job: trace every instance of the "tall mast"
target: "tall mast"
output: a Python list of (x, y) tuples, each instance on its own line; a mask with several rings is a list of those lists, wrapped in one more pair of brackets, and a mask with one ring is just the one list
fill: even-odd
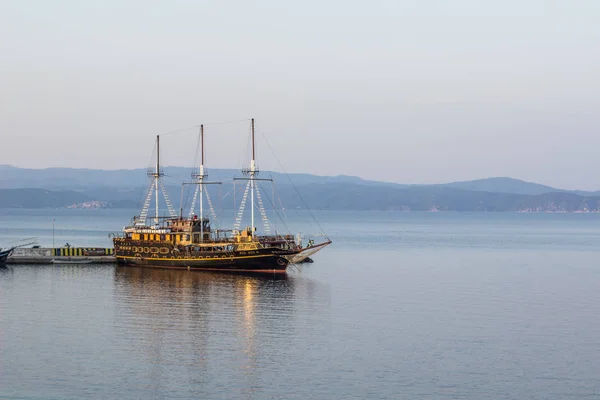
[(255, 135), (254, 122), (254, 118), (252, 118), (251, 121), (252, 150), (252, 156), (250, 170), (251, 194), (251, 230), (252, 238), (254, 238), (255, 221), (254, 218), (254, 180), (256, 171), (255, 158)]
[(254, 122), (254, 118), (251, 119), (252, 128), (251, 126), (252, 138), (252, 165), (254, 165), (255, 157), (255, 143), (254, 136), (255, 138)]
[(201, 161), (199, 173), (200, 187), (199, 186), (200, 196), (200, 213), (201, 235), (201, 240), (202, 242), (204, 237), (203, 232), (203, 190), (204, 168), (204, 145), (203, 128), (202, 124), (200, 128), (201, 138)]
[(160, 164), (159, 135), (157, 135), (156, 139), (157, 155), (157, 159), (155, 175), (154, 174), (155, 180), (155, 203), (156, 201), (155, 208), (155, 225), (158, 225), (159, 221), (159, 186), (160, 168)]
[(199, 172), (203, 173), (204, 159), (204, 143), (203, 128), (203, 124), (200, 126), (201, 130), (201, 167), (200, 165), (201, 171)]
[(158, 134), (156, 137), (156, 164), (155, 169), (149, 168), (147, 172), (148, 177), (152, 179), (152, 182), (149, 188), (139, 217), (135, 222), (135, 226), (146, 226), (147, 218), (152, 199), (153, 189), (155, 196), (155, 209), (154, 224), (159, 225), (159, 190), (162, 191), (166, 207), (170, 216), (176, 218), (177, 215), (173, 207), (167, 192), (160, 178), (164, 175), (160, 168), (160, 138)]
[[(250, 192), (251, 222), (251, 227), (244, 228), (250, 230), (251, 240), (255, 239), (256, 232), (255, 211), (255, 195), (258, 202), (257, 207), (261, 214), (265, 225), (264, 234), (269, 235), (270, 231), (269, 223), (263, 205), (260, 187), (256, 188), (256, 181), (271, 181), (271, 179), (262, 179), (258, 178), (259, 172), (256, 161), (256, 153), (255, 122), (253, 117), (251, 120), (251, 129), (252, 151), (249, 168), (243, 168), (242, 172), (245, 178), (239, 178), (239, 180), (247, 181), (241, 203), (236, 217), (236, 221), (234, 225), (234, 230), (238, 231), (242, 222), (246, 203), (247, 205), (248, 192)], [(238, 179), (235, 177), (234, 181)]]

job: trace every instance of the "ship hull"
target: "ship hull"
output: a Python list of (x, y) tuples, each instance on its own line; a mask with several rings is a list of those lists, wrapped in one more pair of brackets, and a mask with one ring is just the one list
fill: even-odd
[(140, 266), (149, 267), (178, 269), (239, 272), (274, 273), (285, 273), (287, 268), (288, 263), (285, 258), (274, 255), (252, 258), (250, 259), (244, 259), (233, 257), (225, 259), (211, 260), (193, 258), (171, 259), (155, 258), (133, 257), (121, 257), (117, 256), (117, 262), (122, 265)]
[[(196, 270), (241, 272), (272, 273), (285, 273), (289, 262), (286, 257), (293, 252), (272, 248), (249, 251), (243, 251), (204, 253), (192, 253), (174, 250), (172, 246), (162, 246), (148, 247), (151, 243), (135, 242), (132, 246), (116, 240), (115, 245), (115, 256), (119, 264), (124, 265), (165, 268)], [(133, 248), (139, 250), (153, 249), (158, 250), (150, 254), (129, 250)]]

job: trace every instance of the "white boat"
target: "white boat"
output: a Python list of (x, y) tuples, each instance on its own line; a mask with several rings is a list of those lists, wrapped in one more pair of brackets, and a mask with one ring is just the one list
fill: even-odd
[(71, 257), (67, 257), (65, 258), (56, 258), (51, 260), (52, 265), (53, 264), (89, 264), (94, 263), (94, 260), (88, 259), (87, 258), (79, 259)]
[(14, 249), (14, 247), (3, 251), (2, 252), (2, 248), (0, 248), (0, 265), (4, 265), (7, 259), (12, 253)]

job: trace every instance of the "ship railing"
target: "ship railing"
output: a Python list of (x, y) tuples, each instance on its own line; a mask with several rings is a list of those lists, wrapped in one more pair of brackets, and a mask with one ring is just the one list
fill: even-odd
[(147, 226), (140, 227), (138, 226), (129, 226), (131, 227), (127, 227), (123, 228), (123, 231), (127, 233), (140, 233), (161, 234), (167, 234), (171, 233), (171, 229), (165, 228), (158, 228)]

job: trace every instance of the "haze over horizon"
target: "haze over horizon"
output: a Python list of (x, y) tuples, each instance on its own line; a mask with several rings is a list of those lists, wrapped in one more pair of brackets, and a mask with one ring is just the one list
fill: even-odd
[[(151, 164), (155, 135), (191, 127), (160, 138), (163, 165), (192, 165), (196, 152), (197, 124), (206, 123), (207, 166), (214, 168), (238, 168), (247, 160), (249, 117), (257, 118), (260, 168), (280, 170), (270, 154), (271, 146), (288, 172), (359, 176), (366, 179), (403, 183), (438, 183), (506, 176), (565, 189), (598, 190), (600, 183), (596, 172), (600, 167), (596, 149), (600, 146), (600, 78), (599, 25), (600, 3), (584, 0), (575, 3), (535, 0), (526, 2), (434, 1), (321, 2), (283, 3), (272, 0), (259, 2), (125, 1), (84, 2), (62, 0), (54, 1), (7, 1), (0, 3), (0, 35), (11, 40), (0, 41), (0, 136), (4, 149), (1, 163), (30, 168), (65, 167), (101, 169), (140, 168)], [(239, 121), (229, 124), (210, 124), (225, 121)]]

